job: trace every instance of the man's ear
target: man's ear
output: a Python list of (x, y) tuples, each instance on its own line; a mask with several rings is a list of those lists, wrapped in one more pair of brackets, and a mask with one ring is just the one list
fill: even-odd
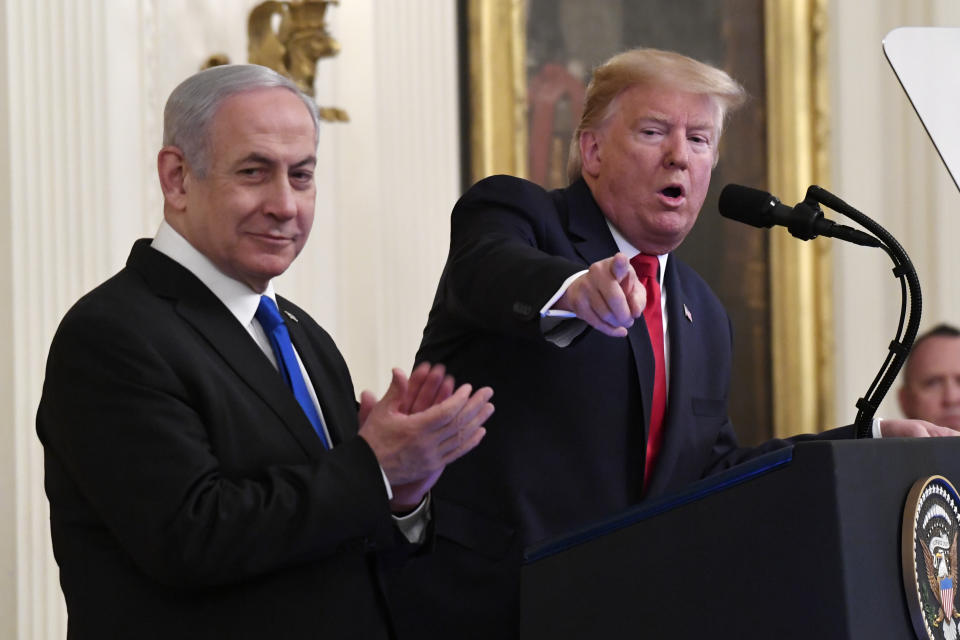
[(601, 162), (600, 157), (600, 141), (596, 131), (590, 130), (586, 130), (580, 133), (579, 143), (581, 162), (583, 170), (586, 174), (595, 177), (599, 175)]
[(173, 146), (164, 146), (158, 154), (157, 164), (159, 179), (164, 198), (166, 204), (177, 210), (183, 210), (186, 205), (186, 196), (188, 177), (188, 167), (182, 151), (178, 148)]

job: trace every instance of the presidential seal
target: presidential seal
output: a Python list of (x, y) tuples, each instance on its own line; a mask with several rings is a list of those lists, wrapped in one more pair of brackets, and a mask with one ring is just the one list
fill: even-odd
[(902, 539), (902, 568), (908, 605), (917, 637), (922, 640), (960, 640), (960, 614), (956, 606), (958, 572), (957, 567), (958, 550), (957, 546), (960, 497), (951, 483), (941, 476), (933, 476), (917, 481), (911, 489), (903, 516)]

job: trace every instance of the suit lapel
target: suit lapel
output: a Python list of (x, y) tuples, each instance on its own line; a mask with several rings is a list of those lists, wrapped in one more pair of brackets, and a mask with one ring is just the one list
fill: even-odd
[(286, 300), (278, 295), (277, 299), (293, 344), (307, 371), (323, 412), (324, 421), (334, 446), (343, 441), (345, 436), (342, 426), (350, 423), (350, 417), (342, 414), (343, 411), (355, 411), (355, 407), (342, 407), (343, 403), (336, 403), (333, 398), (325, 397), (325, 392), (336, 388), (330, 373), (334, 368), (324, 353), (316, 351), (299, 321), (291, 311)]
[(292, 393), (246, 330), (212, 292), (189, 271), (168, 257), (149, 247), (149, 241), (138, 241), (127, 265), (138, 271), (153, 290), (159, 295), (172, 300), (177, 313), (199, 333), (222, 358), (229, 367), (278, 415), (284, 426), (311, 457), (316, 457), (324, 451), (322, 444)]
[(584, 181), (580, 179), (562, 193), (566, 196), (563, 208), (567, 222), (568, 235), (576, 251), (587, 265), (610, 257), (616, 253), (617, 247), (607, 225), (605, 218)]
[[(601, 210), (595, 201), (585, 182), (581, 179), (564, 191), (567, 201), (564, 208), (567, 218), (568, 234), (576, 251), (588, 265), (613, 256), (618, 249)], [(628, 341), (633, 355), (639, 382), (644, 415), (643, 419), (644, 443), (648, 434), (654, 381), (654, 357), (645, 322), (640, 317), (628, 331)]]

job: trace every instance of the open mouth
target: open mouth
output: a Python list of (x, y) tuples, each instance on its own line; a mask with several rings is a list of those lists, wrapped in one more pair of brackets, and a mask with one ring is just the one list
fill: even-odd
[(683, 193), (682, 189), (678, 186), (668, 186), (659, 192), (669, 198), (677, 198), (682, 197)]

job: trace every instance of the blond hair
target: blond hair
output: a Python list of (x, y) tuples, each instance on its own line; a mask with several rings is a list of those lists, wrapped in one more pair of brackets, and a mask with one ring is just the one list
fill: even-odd
[(716, 138), (718, 142), (726, 115), (745, 103), (746, 93), (742, 86), (724, 71), (678, 53), (648, 48), (627, 50), (614, 56), (595, 69), (586, 92), (583, 114), (571, 141), (567, 170), (568, 178), (571, 183), (580, 178), (582, 167), (579, 142), (582, 132), (598, 130), (614, 112), (617, 98), (624, 90), (634, 86), (653, 86), (712, 97), (718, 111)]

